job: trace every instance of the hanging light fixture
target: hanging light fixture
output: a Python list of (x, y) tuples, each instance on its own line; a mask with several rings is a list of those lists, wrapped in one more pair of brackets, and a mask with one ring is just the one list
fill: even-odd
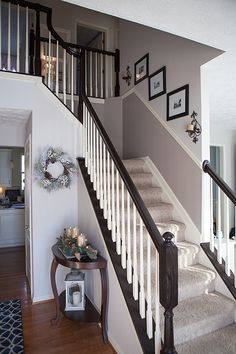
[(191, 115), (191, 119), (192, 117), (191, 123), (187, 125), (186, 130), (189, 136), (195, 144), (199, 140), (198, 138), (200, 135), (202, 131), (201, 125), (200, 124), (197, 120), (196, 118), (198, 115), (194, 110), (192, 114)]

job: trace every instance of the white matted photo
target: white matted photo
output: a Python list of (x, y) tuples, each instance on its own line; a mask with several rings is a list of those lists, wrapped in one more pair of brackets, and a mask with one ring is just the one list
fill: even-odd
[(170, 120), (178, 118), (189, 114), (189, 85), (185, 85), (167, 94), (167, 120)]
[(162, 67), (162, 68), (155, 72), (149, 76), (149, 100), (155, 99), (156, 98), (166, 93), (166, 67)]
[(147, 54), (137, 61), (134, 65), (134, 73), (135, 71), (134, 79), (134, 83), (135, 85), (142, 81), (143, 80), (148, 77), (149, 73), (149, 55), (147, 52)]

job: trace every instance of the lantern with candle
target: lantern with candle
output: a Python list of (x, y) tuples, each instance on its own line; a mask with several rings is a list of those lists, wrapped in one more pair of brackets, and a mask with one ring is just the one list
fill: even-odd
[(83, 273), (76, 269), (72, 269), (71, 272), (66, 275), (65, 282), (66, 288), (65, 311), (83, 310), (85, 309), (85, 305), (84, 284), (84, 273)]

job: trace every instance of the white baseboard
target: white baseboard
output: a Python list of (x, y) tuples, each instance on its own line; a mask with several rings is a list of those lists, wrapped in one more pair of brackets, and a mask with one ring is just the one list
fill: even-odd
[(167, 201), (171, 203), (174, 207), (173, 216), (176, 220), (180, 221), (185, 224), (186, 228), (185, 233), (185, 240), (193, 243), (200, 244), (201, 236), (200, 232), (194, 223), (191, 218), (178, 199), (164, 178), (159, 171), (156, 166), (150, 158), (149, 156), (143, 158), (147, 166), (150, 170), (153, 176), (154, 180), (163, 190), (167, 199)]
[(55, 299), (54, 298), (52, 294), (48, 294), (46, 295), (33, 297), (32, 302), (33, 304), (37, 304), (38, 303), (47, 301)]

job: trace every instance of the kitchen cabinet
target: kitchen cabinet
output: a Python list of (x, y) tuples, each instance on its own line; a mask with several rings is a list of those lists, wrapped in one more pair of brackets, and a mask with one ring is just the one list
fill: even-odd
[(12, 168), (11, 163), (12, 157), (12, 153), (10, 149), (0, 149), (0, 186), (7, 187), (11, 187), (12, 185)]
[(0, 247), (11, 247), (24, 245), (25, 241), (24, 230), (24, 216), (25, 214), (24, 209), (18, 209), (11, 208), (7, 209), (4, 209), (0, 210)]

